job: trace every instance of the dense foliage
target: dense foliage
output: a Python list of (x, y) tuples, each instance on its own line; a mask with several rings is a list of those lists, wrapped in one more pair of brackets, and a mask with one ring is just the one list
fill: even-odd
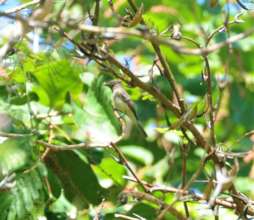
[[(1, 29), (0, 40), (0, 220), (67, 219), (128, 219), (132, 220), (173, 219), (246, 219), (254, 215), (253, 199), (254, 173), (253, 161), (254, 123), (254, 67), (253, 60), (254, 54), (253, 1), (217, 0), (156, 0), (86, 0), (82, 1), (46, 0), (42, 1), (9, 0), (0, 2)], [(119, 79), (133, 102), (139, 119), (148, 136), (144, 137), (141, 131), (126, 115), (116, 110), (112, 98), (112, 92), (107, 83), (113, 79)]]

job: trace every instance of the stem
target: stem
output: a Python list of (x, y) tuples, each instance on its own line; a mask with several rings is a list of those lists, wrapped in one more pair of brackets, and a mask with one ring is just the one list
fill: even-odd
[(206, 56), (204, 57), (205, 63), (205, 72), (207, 75), (207, 91), (208, 103), (209, 109), (210, 133), (210, 138), (212, 146), (215, 147), (216, 145), (216, 141), (214, 129), (214, 112), (212, 96), (212, 85), (211, 72), (209, 62), (207, 57)]
[[(104, 35), (109, 33), (122, 36), (129, 36), (136, 37), (154, 42), (158, 44), (164, 45), (169, 47), (176, 52), (181, 54), (199, 56), (207, 56), (207, 55), (216, 51), (222, 48), (227, 45), (229, 45), (240, 40), (244, 39), (248, 37), (254, 33), (254, 28), (249, 29), (244, 32), (237, 34), (221, 42), (215, 43), (208, 47), (196, 48), (190, 48), (183, 46), (177, 42), (173, 40), (162, 38), (163, 37), (153, 35), (147, 32), (141, 31), (135, 29), (122, 27), (104, 27), (92, 26), (81, 24), (77, 26), (73, 26), (73, 28), (77, 28), (82, 31), (91, 32), (102, 34)], [(4, 13), (0, 13), (0, 15), (4, 16), (8, 16)]]
[[(187, 147), (184, 143), (182, 146), (182, 184), (181, 189), (185, 189), (184, 188), (186, 181), (186, 171), (187, 157), (186, 159), (187, 153)], [(187, 218), (189, 218), (189, 214), (188, 205), (186, 201), (183, 202), (184, 206), (185, 213)]]

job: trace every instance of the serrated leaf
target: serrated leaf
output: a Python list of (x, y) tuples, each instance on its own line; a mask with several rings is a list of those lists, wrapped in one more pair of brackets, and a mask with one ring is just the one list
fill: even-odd
[[(13, 193), (14, 198), (18, 198), (15, 201), (16, 206), (15, 207), (17, 215), (17, 219), (22, 219), (22, 217), (24, 217), (26, 212), (25, 211), (25, 201), (23, 201), (22, 194), (20, 191), (20, 186), (21, 185), (17, 186), (17, 191), (16, 189)], [(19, 184), (18, 182), (17, 184)]]
[(60, 60), (58, 61), (54, 61), (44, 64), (38, 68), (32, 73), (36, 78), (40, 86), (44, 89), (48, 96), (49, 100), (49, 104), (51, 107), (60, 108), (62, 107), (65, 101), (65, 97), (68, 91), (73, 97), (71, 98), (76, 98), (77, 94), (81, 92), (82, 88), (82, 84), (79, 75), (81, 71), (80, 67), (72, 64), (66, 60)]
[(13, 203), (10, 208), (8, 214), (7, 220), (15, 220), (16, 218), (16, 208), (14, 203)]
[(9, 205), (10, 205), (12, 200), (12, 196), (7, 192), (1, 192), (0, 197), (0, 219), (5, 219), (8, 214), (8, 209), (10, 208)]
[[(33, 173), (37, 173), (37, 175), (40, 175), (37, 170), (34, 170), (29, 173), (16, 176), (16, 185), (8, 191), (0, 193), (0, 199), (1, 203), (0, 207), (1, 219), (6, 219), (19, 220), (28, 219), (35, 220), (37, 219), (35, 210), (44, 206), (45, 198), (45, 194), (44, 187), (36, 188), (34, 184), (34, 180), (31, 174)], [(39, 196), (36, 199), (32, 197), (32, 191), (37, 190)]]
[(30, 191), (31, 191), (31, 188), (26, 185), (26, 181), (25, 183), (24, 179), (20, 179), (19, 183), (19, 187), (21, 195), (22, 195), (22, 199), (24, 202), (25, 207), (26, 211), (30, 211), (31, 210), (33, 206), (33, 202)]

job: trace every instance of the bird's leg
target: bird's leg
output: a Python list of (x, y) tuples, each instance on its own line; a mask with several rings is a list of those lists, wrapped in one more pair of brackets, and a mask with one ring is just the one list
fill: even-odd
[(118, 120), (120, 121), (122, 129), (122, 135), (124, 136), (128, 133), (127, 131), (127, 127), (125, 119), (124, 121), (124, 116), (125, 114), (116, 108), (112, 109), (114, 110), (114, 113)]
[(117, 118), (117, 119), (122, 120), (124, 119), (124, 115), (126, 115), (118, 109), (116, 108), (113, 109), (115, 114)]

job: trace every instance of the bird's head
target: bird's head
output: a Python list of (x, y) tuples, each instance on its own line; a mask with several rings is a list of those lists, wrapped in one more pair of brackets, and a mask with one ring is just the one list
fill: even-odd
[(111, 89), (118, 85), (121, 85), (121, 81), (117, 79), (118, 80), (111, 80), (105, 83), (105, 85), (110, 87)]

